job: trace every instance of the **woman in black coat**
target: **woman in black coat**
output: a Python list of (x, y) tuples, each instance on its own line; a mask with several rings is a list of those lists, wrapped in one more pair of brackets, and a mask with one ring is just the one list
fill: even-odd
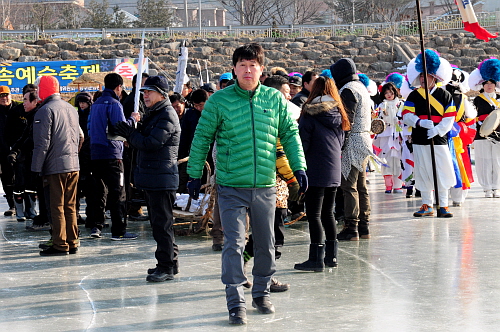
[[(303, 263), (295, 265), (294, 269), (310, 271), (323, 271), (325, 265), (331, 267), (337, 266), (337, 233), (334, 215), (334, 206), (336, 191), (341, 181), (341, 151), (344, 140), (344, 131), (349, 130), (350, 126), (347, 114), (342, 103), (337, 89), (333, 80), (327, 77), (319, 77), (314, 83), (310, 94), (302, 110), (302, 114), (299, 121), (299, 131), (303, 146), (307, 165), (307, 174), (309, 181), (309, 186), (305, 196), (305, 204), (308, 218), (311, 243), (309, 253), (309, 259)], [(323, 228), (325, 233), (326, 240), (323, 245)]]
[(134, 183), (137, 188), (145, 191), (148, 204), (149, 214), (154, 238), (157, 243), (157, 248), (155, 255), (157, 262), (156, 268), (149, 269), (146, 280), (152, 282), (159, 282), (173, 279), (174, 275), (178, 273), (178, 248), (175, 242), (173, 230), (173, 207), (179, 182), (177, 159), (180, 134), (179, 119), (168, 98), (168, 85), (165, 77), (153, 76), (148, 78), (141, 89), (144, 93), (144, 102), (147, 108), (141, 126), (136, 130), (130, 127), (124, 122), (118, 123), (114, 131), (121, 136), (126, 137), (131, 146), (138, 150), (137, 157), (137, 164), (134, 174)]

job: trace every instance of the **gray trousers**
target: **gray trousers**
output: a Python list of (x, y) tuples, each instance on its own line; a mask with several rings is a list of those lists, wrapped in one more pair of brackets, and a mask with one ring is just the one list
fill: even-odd
[(227, 306), (229, 310), (238, 307), (245, 307), (245, 298), (242, 284), (246, 282), (243, 265), (244, 265), (243, 254), (245, 245), (246, 217), (248, 212), (254, 241), (254, 266), (252, 271), (253, 279), (252, 298), (269, 296), (270, 281), (275, 271), (274, 222), (276, 199), (276, 188), (237, 188), (218, 185), (218, 194), (220, 215), (224, 232), (224, 247), (222, 253), (222, 273), (221, 277), (222, 283), (226, 285), (226, 294)]

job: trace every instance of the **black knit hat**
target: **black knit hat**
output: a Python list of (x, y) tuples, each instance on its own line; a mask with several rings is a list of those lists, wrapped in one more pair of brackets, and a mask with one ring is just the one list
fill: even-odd
[(81, 92), (77, 95), (75, 100), (76, 100), (77, 103), (81, 102), (85, 102), (90, 105), (92, 105), (92, 95), (88, 92), (85, 91)]

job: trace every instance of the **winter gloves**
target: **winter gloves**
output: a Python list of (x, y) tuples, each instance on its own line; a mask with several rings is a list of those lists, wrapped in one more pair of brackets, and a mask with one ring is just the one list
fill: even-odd
[(300, 187), (299, 192), (298, 190), (299, 196), (303, 194), (307, 191), (308, 185), (308, 179), (305, 171), (303, 170), (298, 170), (294, 172), (294, 175)]
[(199, 195), (201, 187), (201, 179), (198, 179), (190, 178), (187, 184), (188, 189), (190, 197), (193, 199), (197, 200), (199, 197)]

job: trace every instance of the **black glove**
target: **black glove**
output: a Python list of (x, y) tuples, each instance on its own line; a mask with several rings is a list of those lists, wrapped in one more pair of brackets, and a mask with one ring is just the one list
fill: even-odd
[(201, 179), (198, 179), (190, 178), (187, 184), (188, 191), (191, 198), (196, 200), (199, 199), (199, 195), (201, 187)]
[(303, 194), (307, 191), (308, 185), (308, 179), (306, 174), (304, 170), (299, 170), (294, 172), (294, 175), (297, 180), (298, 184), (299, 184), (300, 188), (298, 192), (299, 196)]
[(121, 136), (125, 138), (128, 138), (135, 129), (127, 124), (126, 122), (120, 121), (122, 122), (118, 122), (114, 127), (114, 130), (115, 134)]
[(17, 161), (17, 152), (13, 151), (11, 151), (7, 157), (7, 161), (12, 165), (14, 165)]

